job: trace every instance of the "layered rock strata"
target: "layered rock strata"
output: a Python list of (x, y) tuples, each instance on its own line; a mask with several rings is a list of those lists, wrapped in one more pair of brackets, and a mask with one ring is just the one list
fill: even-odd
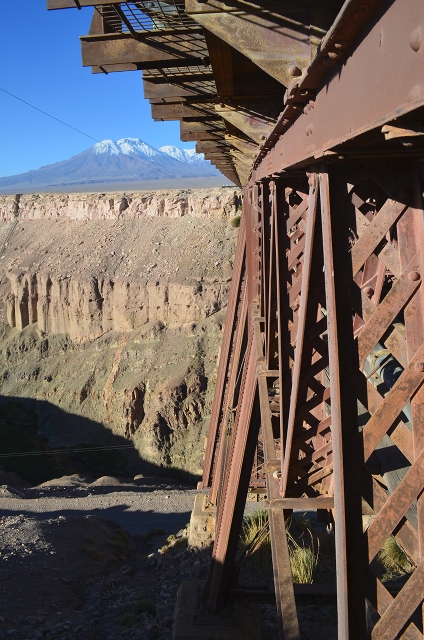
[(114, 436), (133, 443), (132, 471), (141, 471), (144, 461), (198, 473), (201, 467), (202, 447), (211, 399), (237, 231), (228, 222), (234, 214), (233, 189), (127, 194), (47, 194), (0, 198), (0, 292), (3, 302), (0, 339), (0, 375), (3, 404), (9, 397), (20, 398), (38, 413), (38, 432), (56, 447), (90, 443), (105, 444)]

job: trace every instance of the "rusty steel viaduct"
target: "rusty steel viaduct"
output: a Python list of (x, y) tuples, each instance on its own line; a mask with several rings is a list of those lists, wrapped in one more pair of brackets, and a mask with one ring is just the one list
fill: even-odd
[[(274, 578), (273, 599), (277, 607), (281, 639), (300, 639), (297, 604), (303, 596), (302, 585), (293, 585), (285, 521), (292, 510), (315, 511), (334, 525), (338, 632), (339, 640), (417, 640), (423, 637), (424, 554), (424, 291), (421, 285), (424, 264), (424, 3), (420, 0), (181, 0), (108, 1), (104, 0), (47, 0), (48, 9), (95, 7), (89, 34), (81, 37), (83, 64), (96, 73), (142, 70), (144, 92), (155, 120), (179, 120), (182, 141), (196, 141), (196, 148), (235, 184), (244, 187), (242, 215), (206, 449), (201, 488), (206, 510), (217, 511), (211, 571), (202, 595), (203, 615), (211, 620), (237, 596), (257, 602), (271, 594), (238, 588), (234, 566), (247, 492), (266, 492)], [(415, 567), (403, 584), (387, 586), (374, 571), (375, 559), (385, 541), (392, 535)], [(185, 638), (239, 637), (235, 634), (206, 636), (200, 625)], [(325, 584), (311, 584), (307, 590), (310, 597), (326, 594)]]

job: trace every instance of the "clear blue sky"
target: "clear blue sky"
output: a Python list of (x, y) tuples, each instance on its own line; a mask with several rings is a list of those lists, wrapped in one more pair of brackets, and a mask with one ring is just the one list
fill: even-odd
[[(0, 87), (18, 96), (99, 140), (108, 139), (116, 140), (123, 137), (138, 137), (155, 147), (169, 144), (192, 149), (195, 143), (181, 143), (179, 139), (179, 122), (154, 122), (151, 117), (150, 105), (143, 97), (141, 72), (134, 72), (92, 75), (90, 68), (82, 68), (79, 37), (88, 33), (93, 8), (46, 11), (45, 0), (15, 0), (8, 2), (2, 1), (2, 32), (0, 40), (1, 65), (0, 76)], [(90, 147), (94, 142), (41, 114), (0, 91), (0, 177), (17, 174), (68, 158)]]

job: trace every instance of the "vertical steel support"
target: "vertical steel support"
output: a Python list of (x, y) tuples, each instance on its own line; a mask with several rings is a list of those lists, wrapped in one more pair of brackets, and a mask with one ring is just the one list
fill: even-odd
[(212, 611), (217, 611), (224, 601), (229, 589), (233, 584), (236, 578), (234, 574), (234, 563), (251, 473), (260, 424), (259, 405), (256, 378), (256, 352), (252, 332), (249, 338), (248, 351), (244, 368), (238, 407), (236, 414), (231, 448), (226, 470), (223, 486), (223, 498), (218, 510), (215, 542), (212, 555), (212, 562), (209, 578), (204, 597)]
[(213, 479), (217, 453), (217, 447), (220, 437), (219, 427), (222, 420), (223, 402), (225, 387), (229, 373), (230, 366), (231, 348), (237, 322), (237, 311), (239, 307), (242, 283), (245, 267), (246, 239), (246, 223), (244, 214), (241, 219), (235, 256), (233, 272), (228, 302), (223, 339), (220, 352), (218, 370), (207, 440), (202, 481), (204, 487), (211, 487)]
[(329, 372), (331, 396), (331, 413), (333, 457), (335, 528), (337, 579), (338, 638), (353, 640), (366, 637), (365, 612), (365, 587), (364, 554), (362, 534), (361, 486), (361, 442), (357, 420), (357, 396), (355, 390), (355, 373), (358, 361), (354, 343), (349, 285), (352, 279), (348, 249), (347, 224), (341, 210), (333, 209), (330, 202), (330, 191), (328, 171), (325, 165), (321, 165), (320, 188), (326, 298), (326, 306), (328, 326)]
[[(287, 451), (291, 450), (297, 412), (298, 394), (305, 336), (306, 318), (309, 299), (309, 290), (311, 274), (313, 245), (315, 230), (318, 192), (317, 177), (315, 173), (312, 173), (310, 179), (310, 190), (308, 198), (308, 209), (306, 223), (306, 234), (304, 252), (300, 304), (297, 316), (297, 327), (295, 356), (292, 377), (292, 391), (290, 399), (287, 433), (286, 447)], [(290, 455), (285, 455), (282, 461), (282, 478), (281, 487), (283, 495), (286, 493), (290, 460)]]

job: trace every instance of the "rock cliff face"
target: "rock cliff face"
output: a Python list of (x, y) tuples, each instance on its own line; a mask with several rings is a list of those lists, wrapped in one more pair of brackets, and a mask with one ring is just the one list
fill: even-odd
[(196, 218), (226, 220), (234, 211), (234, 193), (241, 194), (238, 188), (211, 189), (150, 191), (131, 193), (87, 193), (53, 194), (49, 193), (33, 194), (25, 194), (16, 196), (0, 195), (0, 220), (4, 222), (12, 222), (18, 210), (20, 219), (49, 219), (88, 220), (133, 219), (138, 219), (145, 216), (158, 217), (177, 218), (189, 215)]
[(126, 194), (52, 194), (0, 197), (0, 292), (3, 303), (0, 338), (0, 372), (2, 403), (12, 396), (33, 407), (38, 417), (38, 432), (54, 446), (73, 446), (83, 443), (106, 444), (115, 436), (133, 443), (134, 450), (128, 459), (132, 472), (143, 471), (146, 461), (199, 474), (206, 421), (212, 398), (216, 366), (237, 233), (228, 223), (234, 214), (233, 189), (159, 192)]

